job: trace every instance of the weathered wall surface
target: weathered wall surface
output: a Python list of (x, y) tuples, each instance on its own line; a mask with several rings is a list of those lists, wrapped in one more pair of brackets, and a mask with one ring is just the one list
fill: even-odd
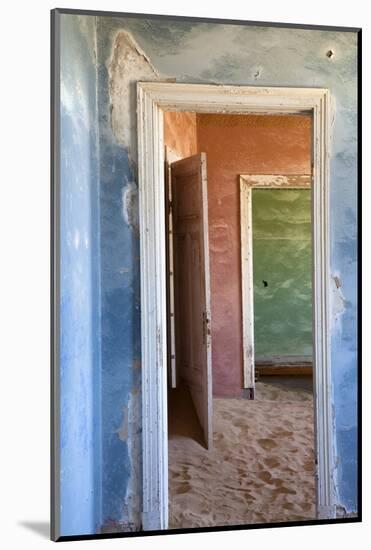
[(213, 372), (213, 394), (235, 396), (241, 395), (243, 386), (242, 346), (240, 222), (240, 197), (239, 174), (310, 174), (311, 150), (311, 119), (307, 116), (253, 116), (197, 114), (197, 130), (198, 150), (207, 152), (209, 221), (209, 233), (211, 288)]
[(181, 158), (185, 158), (193, 155), (197, 153), (197, 129), (196, 114), (188, 112), (171, 112), (169, 111), (164, 113), (164, 143)]
[(141, 416), (140, 307), (139, 241), (136, 160), (136, 78), (154, 80), (157, 74), (130, 35), (122, 30), (116, 32), (110, 19), (99, 18), (97, 28), (98, 86), (100, 166), (101, 282), (102, 366), (102, 529), (110, 531), (117, 530), (138, 530), (141, 524)]
[[(356, 34), (352, 33), (230, 25), (149, 19), (98, 17), (97, 25), (98, 78), (96, 82), (99, 108), (100, 221), (102, 354), (102, 523), (114, 525), (121, 529), (139, 528), (141, 503), (140, 336), (139, 257), (136, 192), (137, 188), (136, 159), (135, 81), (174, 78), (178, 81), (269, 86), (315, 86), (329, 88), (337, 106), (332, 126), (331, 173), (331, 272), (333, 283), (332, 347), (333, 395), (337, 460), (337, 502), (350, 512), (356, 509), (356, 329), (356, 71), (357, 65)], [(96, 167), (88, 176), (93, 178), (99, 168), (90, 162), (90, 147), (81, 147), (73, 157), (74, 142), (67, 143), (68, 129), (62, 130), (62, 147), (66, 165), (73, 171), (85, 165)], [(63, 270), (68, 273), (68, 266), (79, 265), (76, 256), (62, 255)], [(64, 320), (75, 317), (80, 305), (70, 303), (70, 310), (66, 307)], [(82, 286), (87, 282), (84, 270), (75, 272), (75, 285)], [(95, 101), (86, 102), (89, 120), (95, 111)], [(86, 314), (79, 318), (81, 334), (92, 334), (83, 324)], [(77, 89), (73, 89), (73, 100), (87, 99)], [(90, 227), (79, 211), (81, 230)], [(83, 49), (79, 48), (69, 61), (80, 56)], [(94, 194), (94, 185), (90, 182), (90, 199)], [(85, 25), (90, 26), (91, 17), (85, 16)], [(85, 64), (80, 77), (93, 62)], [(326, 54), (330, 48), (335, 53), (330, 58)], [(75, 338), (66, 331), (64, 338)], [(83, 361), (79, 355), (83, 378)]]
[[(192, 113), (166, 112), (164, 118), (164, 142), (182, 158), (203, 151), (207, 152), (208, 179), (209, 228), (211, 279), (212, 334), (213, 352), (213, 386), (215, 395), (241, 396), (243, 382), (241, 312), (241, 284), (239, 175), (243, 173), (311, 174), (311, 118), (307, 116), (279, 116), (272, 117), (224, 115), (203, 115)], [(300, 345), (300, 337), (295, 341), (279, 333), (279, 340), (284, 347), (264, 346), (267, 338), (263, 336), (270, 322), (264, 316), (264, 309), (259, 313), (260, 288), (256, 288), (258, 299), (256, 312), (259, 316), (255, 341), (258, 355), (291, 354), (311, 354), (311, 309), (307, 307), (302, 317), (307, 317), (305, 340), (306, 346)], [(297, 296), (300, 301), (300, 282), (296, 279), (296, 288), (288, 287), (287, 292), (292, 296)], [(301, 280), (301, 290), (311, 278), (311, 266), (309, 262), (307, 277)], [(311, 302), (310, 288), (305, 298)], [(271, 286), (267, 294), (272, 294)], [(274, 340), (268, 338), (272, 346)]]
[(98, 192), (99, 179), (98, 124), (96, 86), (97, 81), (95, 51), (95, 18), (69, 16), (62, 19), (61, 30), (61, 190), (60, 198), (61, 206), (60, 240), (61, 260), (61, 322), (60, 391), (61, 413), (60, 433), (61, 535), (71, 535), (95, 533), (100, 527), (101, 453), (100, 384), (99, 215)]
[(252, 194), (253, 271), (254, 283), (254, 342), (256, 359), (285, 356), (301, 356), (304, 360), (312, 356), (312, 297), (311, 194), (311, 189), (253, 189)]

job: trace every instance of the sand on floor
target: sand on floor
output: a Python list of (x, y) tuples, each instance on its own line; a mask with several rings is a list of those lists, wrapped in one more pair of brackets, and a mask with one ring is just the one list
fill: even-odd
[(182, 528), (295, 521), (315, 519), (314, 435), (313, 408), (311, 382), (264, 379), (257, 383), (256, 399), (213, 398), (213, 450), (206, 450), (202, 445), (202, 433), (189, 403), (189, 396), (183, 390), (173, 390), (169, 408), (169, 528)]

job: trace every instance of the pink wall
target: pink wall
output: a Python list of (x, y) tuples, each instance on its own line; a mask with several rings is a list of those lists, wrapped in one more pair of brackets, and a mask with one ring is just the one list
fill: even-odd
[(214, 395), (235, 396), (241, 395), (243, 383), (240, 249), (239, 175), (245, 173), (310, 174), (311, 120), (309, 116), (254, 116), (199, 114), (197, 118), (197, 131), (198, 151), (207, 152), (211, 291), (213, 377)]
[(207, 152), (211, 290), (213, 381), (213, 395), (226, 396), (242, 396), (243, 380), (240, 251), (239, 175), (244, 173), (267, 174), (311, 174), (311, 118), (305, 115), (277, 116), (200, 114), (167, 112), (164, 121), (165, 143), (182, 157), (201, 152)]

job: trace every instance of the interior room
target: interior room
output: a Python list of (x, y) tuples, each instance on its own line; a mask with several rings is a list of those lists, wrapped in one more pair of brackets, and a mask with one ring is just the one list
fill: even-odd
[[(282, 26), (148, 15), (95, 13), (59, 9), (53, 11), (53, 139), (53, 234), (56, 246), (53, 261), (56, 288), (53, 338), (54, 424), (54, 507), (53, 538), (115, 533), (166, 532), (168, 528), (258, 523), (270, 521), (360, 521), (362, 516), (358, 455), (359, 441), (358, 274), (358, 208), (357, 73), (361, 34), (354, 29)], [(169, 236), (182, 238), (169, 213), (179, 216), (176, 197), (170, 194), (169, 175), (183, 183), (181, 208), (199, 208), (187, 220), (199, 228), (179, 255)], [(184, 360), (197, 351), (201, 359), (185, 383)], [(191, 329), (183, 327), (176, 309), (185, 321), (192, 311), (198, 312)], [(174, 301), (177, 285), (189, 291), (178, 293), (184, 301)], [(170, 275), (171, 254), (178, 267)]]
[(233, 115), (167, 111), (164, 116), (165, 174), (167, 257), (168, 446), (169, 458), (169, 529), (219, 525), (275, 522), (314, 519), (316, 515), (314, 450), (312, 328), (312, 210), (311, 185), (312, 163), (312, 119), (310, 115)]

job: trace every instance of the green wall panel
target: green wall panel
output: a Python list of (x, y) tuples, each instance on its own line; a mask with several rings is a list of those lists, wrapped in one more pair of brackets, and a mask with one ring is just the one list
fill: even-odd
[(253, 189), (252, 196), (254, 291), (255, 353), (256, 357), (263, 356), (290, 355), (312, 355), (312, 275), (311, 242), (311, 191), (306, 189)]

